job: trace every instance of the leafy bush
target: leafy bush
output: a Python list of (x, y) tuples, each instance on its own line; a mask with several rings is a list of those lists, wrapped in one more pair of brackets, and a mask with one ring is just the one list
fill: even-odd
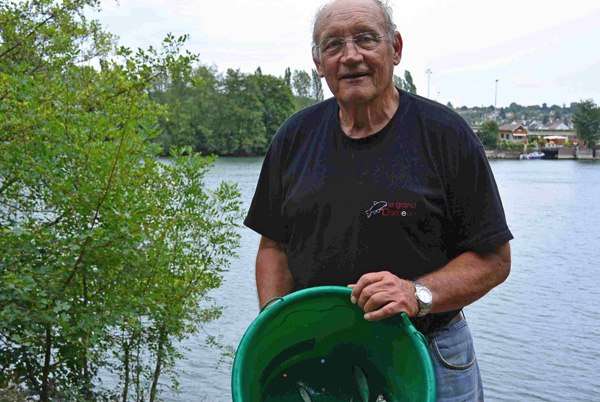
[(522, 143), (518, 143), (512, 142), (508, 140), (501, 140), (500, 143), (500, 149), (503, 151), (519, 151), (523, 152), (526, 146)]
[(481, 140), (484, 145), (489, 148), (493, 148), (497, 147), (499, 136), (499, 127), (498, 123), (494, 120), (488, 120), (482, 124), (478, 132)]
[[(189, 81), (196, 56), (180, 51), (186, 38), (166, 37), (161, 50), (134, 51), (114, 46), (114, 38), (84, 17), (83, 6), (99, 7), (98, 0), (66, 1), (39, 0), (4, 4), (0, 10), (0, 115), (0, 245), (0, 284), (0, 389), (25, 389), (39, 400), (96, 400), (104, 398), (155, 400), (160, 390), (159, 377), (171, 374), (171, 385), (177, 387), (173, 364), (180, 355), (174, 344), (197, 330), (202, 323), (219, 315), (219, 309), (205, 303), (207, 292), (220, 285), (221, 273), (233, 255), (239, 239), (236, 229), (241, 210), (236, 187), (224, 183), (213, 192), (205, 188), (202, 180), (213, 159), (192, 155), (191, 149), (174, 148), (171, 163), (161, 164), (155, 156), (160, 149), (149, 141), (158, 135), (157, 120), (166, 116), (165, 108), (148, 100), (148, 88), (161, 74)], [(115, 389), (102, 393), (97, 387), (99, 369), (112, 371), (120, 378)], [(88, 62), (98, 58), (101, 68), (92, 68)]]

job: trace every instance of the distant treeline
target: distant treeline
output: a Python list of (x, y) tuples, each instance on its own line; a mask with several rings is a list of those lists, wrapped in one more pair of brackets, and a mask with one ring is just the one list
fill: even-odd
[[(205, 154), (230, 155), (260, 155), (264, 154), (273, 136), (284, 121), (295, 112), (323, 100), (324, 96), (321, 78), (315, 69), (310, 72), (286, 69), (282, 77), (264, 74), (259, 67), (254, 73), (248, 74), (230, 68), (223, 75), (215, 67), (199, 66), (193, 72), (195, 85), (190, 85), (188, 81), (180, 80), (175, 77), (164, 78), (157, 82), (149, 98), (162, 104), (166, 104), (169, 112), (158, 123), (162, 131), (156, 139), (161, 145), (166, 156), (173, 147), (190, 146), (198, 152)], [(410, 74), (407, 70), (402, 78), (394, 76), (395, 84), (411, 92), (417, 92)]]
[[(556, 104), (549, 106), (545, 103), (541, 105), (535, 105), (523, 106), (513, 102), (507, 107), (498, 107), (496, 111), (500, 121), (505, 122), (515, 121), (528, 123), (534, 121), (543, 124), (558, 120), (568, 125), (572, 124), (573, 114), (577, 112), (579, 105), (577, 102), (571, 102), (568, 106), (563, 103), (562, 107)], [(458, 106), (454, 107), (449, 101), (447, 106), (453, 108), (470, 124), (475, 125), (479, 125), (488, 119), (489, 115), (495, 112), (494, 105), (477, 107)]]

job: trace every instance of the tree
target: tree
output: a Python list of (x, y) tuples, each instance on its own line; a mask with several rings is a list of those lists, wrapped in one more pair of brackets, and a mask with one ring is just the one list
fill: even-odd
[(213, 129), (207, 134), (205, 147), (211, 152), (227, 155), (238, 154), (249, 154), (262, 152), (267, 144), (266, 131), (263, 121), (261, 109), (260, 91), (257, 76), (251, 75), (245, 75), (238, 70), (229, 69), (221, 83), (223, 87), (222, 92), (223, 96), (219, 98), (219, 108), (213, 122)]
[(573, 121), (578, 138), (586, 141), (588, 145), (594, 147), (600, 144), (600, 110), (592, 99), (588, 99), (579, 103), (576, 108), (576, 111), (573, 116)]
[[(165, 75), (183, 85), (200, 85), (193, 77), (191, 67), (198, 57), (182, 50), (187, 37), (166, 36), (160, 49), (137, 50), (116, 47), (115, 41), (97, 22), (86, 19), (83, 7), (99, 8), (99, 0), (62, 1), (38, 0), (3, 4), (0, 13), (0, 165), (0, 284), (0, 389), (20, 388), (40, 400), (155, 400), (161, 389), (159, 379), (166, 375), (175, 376), (174, 363), (179, 354), (175, 344), (197, 330), (202, 323), (219, 316), (219, 309), (206, 305), (206, 292), (220, 285), (221, 271), (227, 267), (239, 240), (236, 230), (240, 216), (237, 188), (226, 183), (211, 191), (205, 188), (202, 180), (213, 159), (193, 155), (190, 148), (171, 148), (173, 157), (167, 165), (157, 161), (158, 145), (150, 141), (159, 134), (157, 121), (168, 119), (167, 109), (149, 99), (151, 85)], [(113, 372), (119, 380), (115, 388), (104, 393), (95, 387), (100, 369)], [(89, 66), (92, 59), (99, 59), (100, 70)]]
[(547, 124), (549, 121), (549, 115), (546, 113), (545, 112), (542, 116), (542, 122), (543, 124)]
[(484, 146), (489, 147), (496, 147), (498, 143), (499, 139), (499, 127), (498, 123), (494, 120), (488, 120), (482, 124), (478, 132), (479, 136)]
[(265, 128), (265, 147), (259, 151), (262, 155), (266, 150), (266, 146), (271, 142), (272, 138), (285, 120), (294, 113), (295, 109), (294, 97), (291, 88), (286, 84), (284, 79), (279, 78), (269, 75), (263, 75), (258, 78), (259, 95), (259, 99), (261, 103), (262, 120)]
[(316, 104), (316, 102), (320, 102), (324, 100), (324, 95), (323, 91), (321, 78), (318, 73), (316, 69), (312, 69), (311, 73), (312, 75), (312, 97)]
[(307, 72), (300, 70), (294, 70), (293, 76), (292, 81), (293, 79), (293, 87), (295, 95), (299, 97), (308, 98), (310, 97), (311, 89), (311, 76)]
[(187, 81), (178, 77), (161, 76), (156, 79), (155, 87), (166, 88), (162, 91), (154, 90), (149, 93), (150, 99), (168, 105), (168, 116), (162, 116), (159, 120), (161, 131), (155, 140), (163, 146), (162, 155), (169, 155), (172, 149), (186, 146), (190, 146), (197, 149), (197, 139), (195, 131), (193, 128), (194, 110), (197, 106), (194, 103), (193, 95), (195, 88), (189, 85)]
[(395, 86), (408, 92), (416, 94), (417, 92), (416, 86), (414, 85), (413, 81), (412, 76), (408, 70), (406, 70), (404, 74), (404, 78), (396, 76), (395, 74), (393, 77), (393, 81)]
[(416, 94), (417, 92), (416, 86), (414, 84), (413, 79), (411, 73), (407, 70), (405, 70), (404, 85), (404, 89), (409, 92), (412, 93)]
[(579, 103), (575, 102), (571, 102), (570, 105), (569, 110), (570, 108), (571, 113), (576, 113), (578, 109), (579, 105)]
[(514, 114), (520, 113), (523, 107), (514, 102), (513, 102), (509, 105), (508, 110), (508, 111)]
[(291, 80), (292, 74), (290, 68), (286, 68), (284, 75), (284, 78), (283, 78), (286, 85), (291, 89), (292, 89), (292, 84)]
[(296, 97), (295, 99), (296, 103), (296, 110), (300, 110), (309, 106), (313, 104), (313, 100), (311, 96), (311, 92), (312, 80), (310, 75), (306, 71), (300, 70), (294, 70), (293, 77), (292, 75), (293, 90)]
[(258, 68), (254, 74), (245, 74), (237, 70), (229, 69), (225, 75), (219, 74), (215, 67), (198, 66), (193, 70), (193, 79), (203, 84), (198, 86), (181, 84), (176, 77), (166, 77), (156, 83), (150, 98), (165, 105), (169, 110), (170, 118), (158, 120), (162, 131), (157, 140), (163, 147), (166, 154), (174, 146), (192, 146), (196, 150), (203, 153), (223, 155), (242, 154), (263, 154), (278, 128), (295, 110), (294, 97), (290, 88), (285, 83), (284, 79), (265, 74)]

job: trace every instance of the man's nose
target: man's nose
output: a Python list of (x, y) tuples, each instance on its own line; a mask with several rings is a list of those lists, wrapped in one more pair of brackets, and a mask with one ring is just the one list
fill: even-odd
[(362, 60), (362, 54), (359, 49), (360, 48), (353, 41), (347, 42), (342, 50), (342, 55), (341, 62), (343, 63), (350, 64), (358, 62)]

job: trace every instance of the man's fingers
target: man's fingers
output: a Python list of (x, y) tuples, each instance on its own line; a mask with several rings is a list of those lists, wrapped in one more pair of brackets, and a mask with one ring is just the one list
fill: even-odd
[(351, 300), (354, 304), (358, 301), (364, 288), (372, 284), (382, 280), (384, 278), (384, 274), (381, 271), (376, 273), (369, 273), (362, 276), (359, 280), (354, 286), (351, 296)]
[[(366, 300), (365, 301), (364, 305), (359, 305), (365, 313), (369, 313), (377, 310), (388, 304), (396, 301), (391, 293), (384, 291), (379, 292), (375, 293)], [(363, 293), (366, 293), (366, 289)]]
[(379, 309), (365, 314), (364, 318), (369, 321), (378, 321), (392, 316), (403, 312), (396, 303), (389, 303)]

